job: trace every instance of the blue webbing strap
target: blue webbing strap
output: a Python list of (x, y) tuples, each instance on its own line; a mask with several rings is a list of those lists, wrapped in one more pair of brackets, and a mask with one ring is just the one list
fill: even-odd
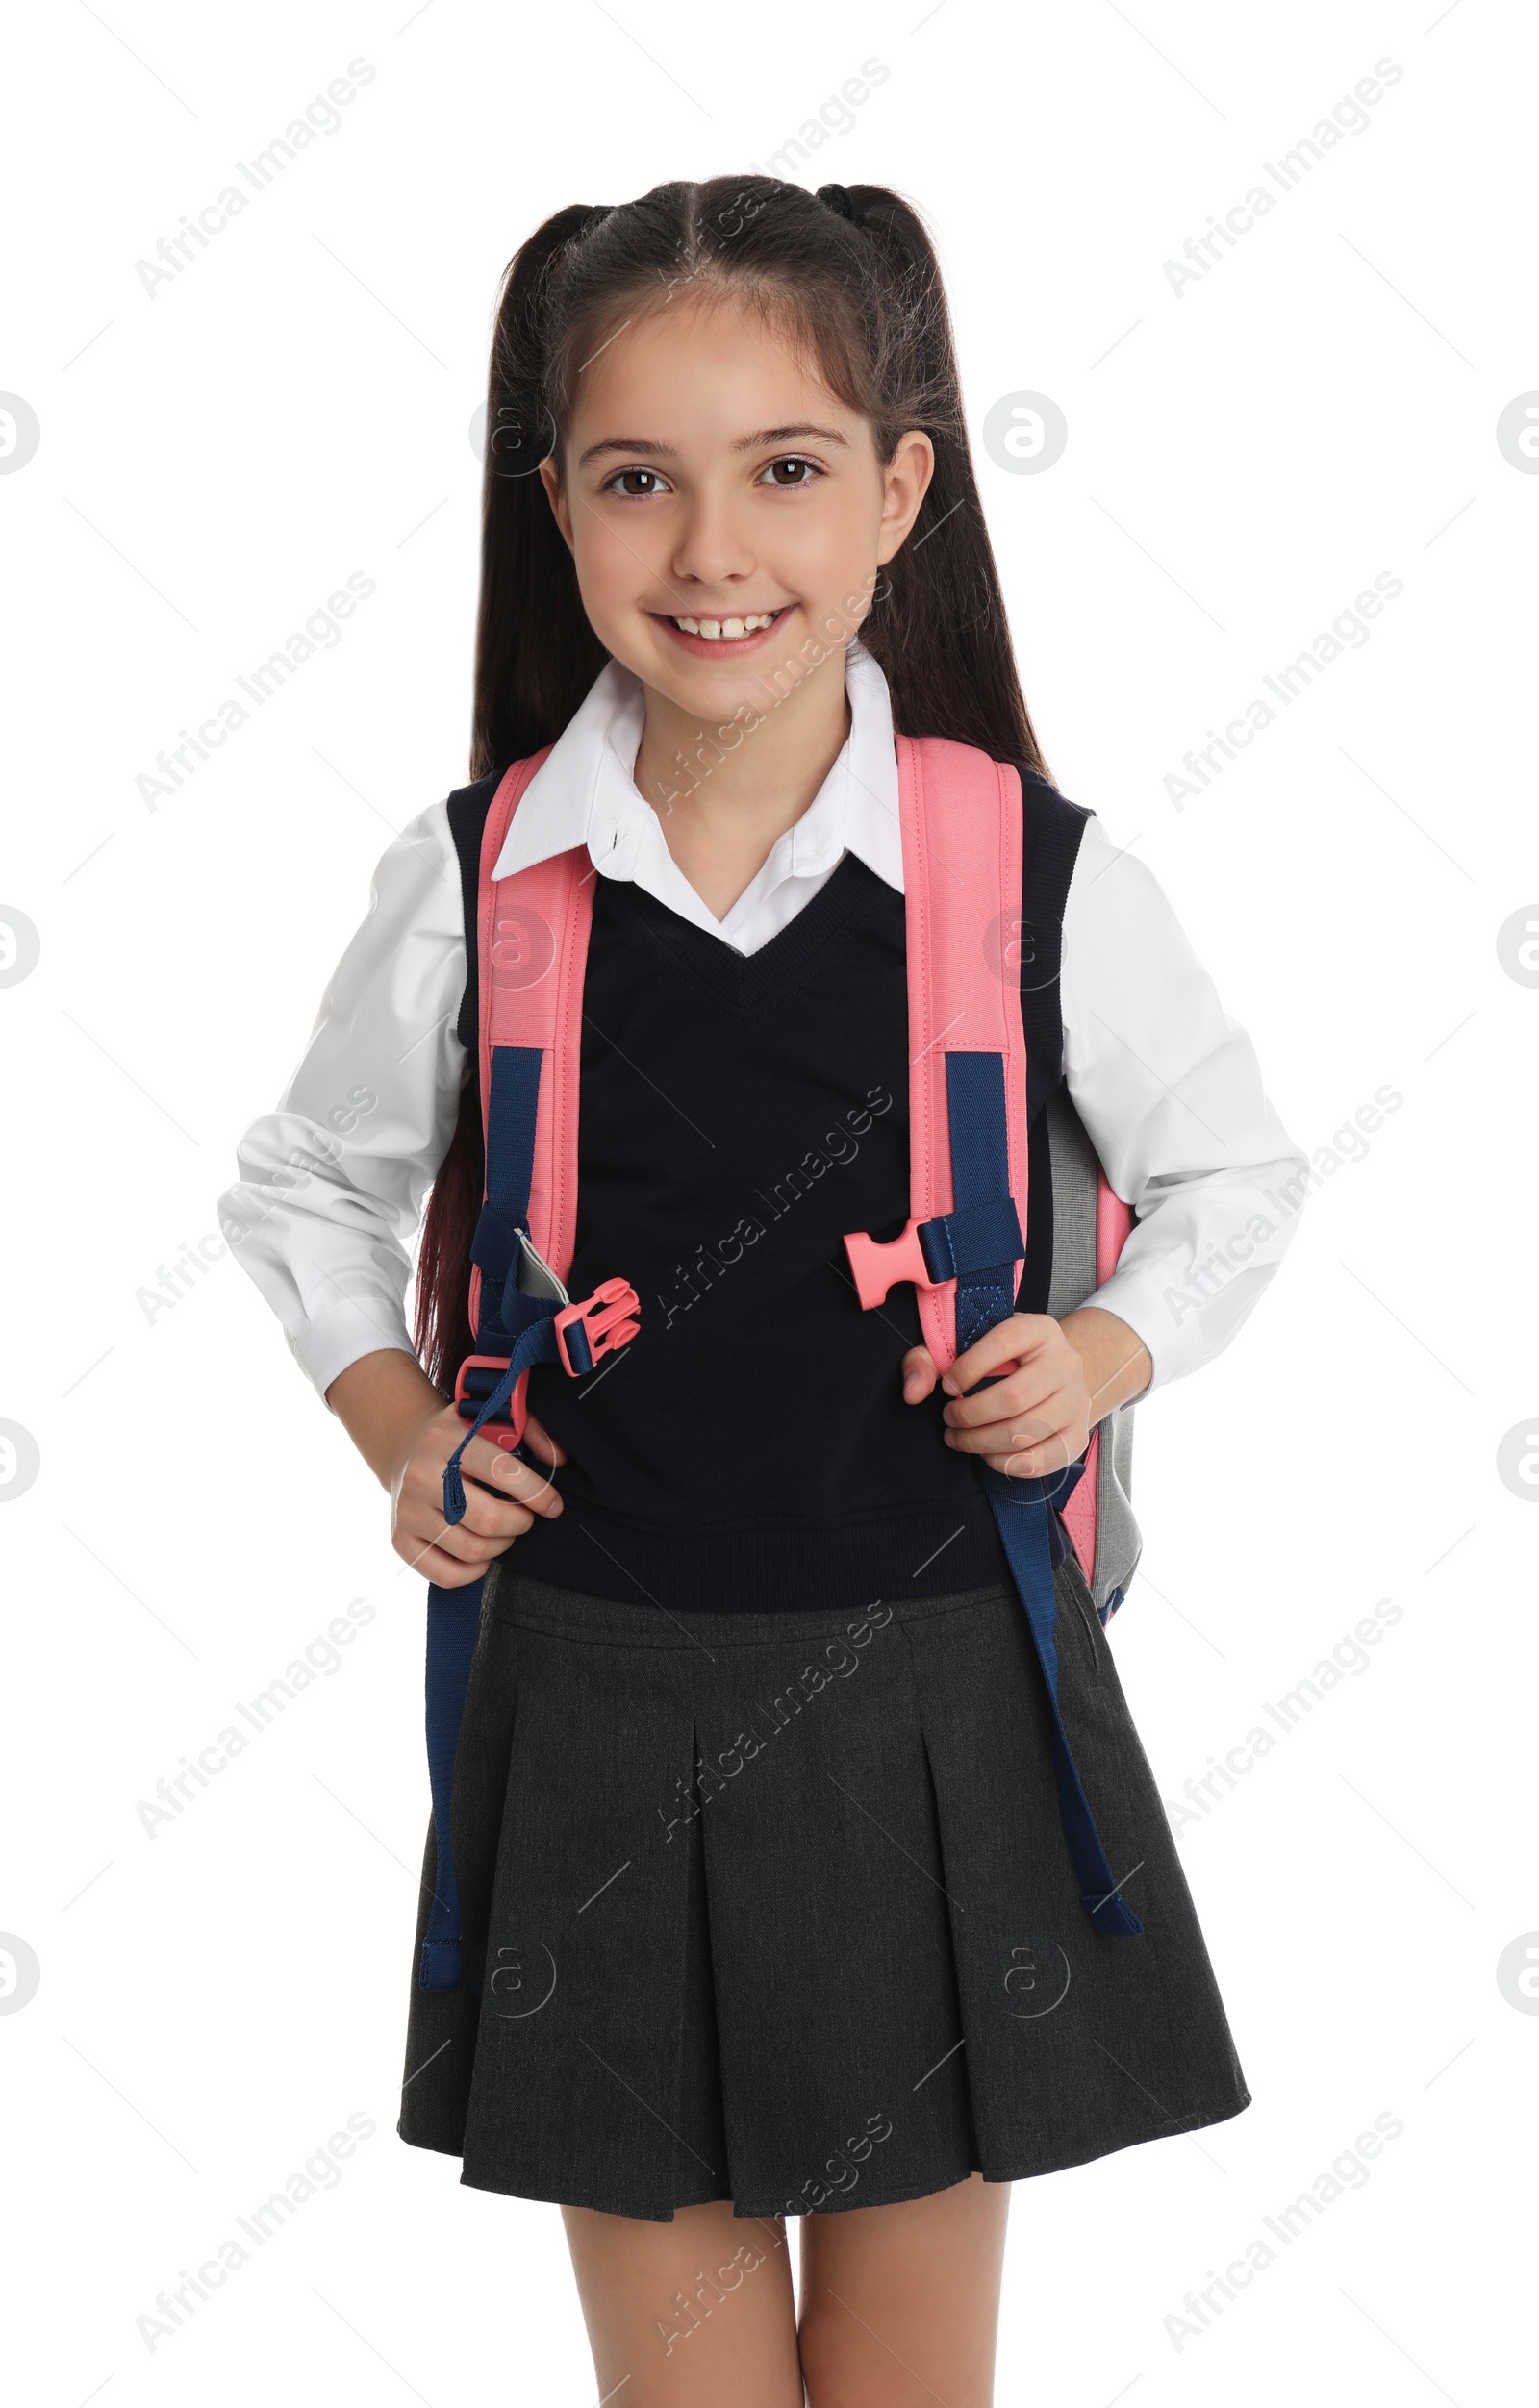
[(955, 1302), (957, 1353), (965, 1351), (977, 1338), (1014, 1311), (1013, 1265), (1022, 1249), (1019, 1222), (1010, 1193), (1003, 1060), (999, 1054), (947, 1052), (946, 1062), (953, 1209), (951, 1217), (965, 1230), (972, 1221), (985, 1226), (988, 1211), (1009, 1206), (1009, 1228), (1001, 1223), (1000, 1236), (1014, 1250), (994, 1265), (958, 1270)]
[(467, 1504), (460, 1464), (465, 1450), (486, 1422), (503, 1412), (521, 1374), (536, 1363), (559, 1361), (555, 1316), (562, 1309), (556, 1299), (517, 1296), (517, 1305), (530, 1311), (527, 1324), (512, 1346), (508, 1366), (446, 1464), (443, 1475), (443, 1511), (446, 1523), (452, 1528), (464, 1519)]
[[(1087, 1912), (1097, 1931), (1108, 1937), (1141, 1936), (1144, 1926), (1122, 1898), (1105, 1854), (1073, 1757), (1060, 1709), (1050, 1513), (1064, 1503), (1081, 1474), (1082, 1462), (1046, 1479), (1015, 1478), (979, 1466), (1044, 1674), (1053, 1717), (1056, 1783), (1063, 1826)], [(946, 1060), (954, 1211), (959, 1217), (976, 1218), (1009, 1193), (1003, 1059), (997, 1053), (947, 1053)], [(958, 1272), (956, 1292), (956, 1342), (958, 1354), (1014, 1311), (1013, 1257), (1002, 1264)]]
[(472, 1242), (470, 1260), (482, 1269), (482, 1290), (476, 1335), (478, 1351), (496, 1354), (505, 1350), (493, 1341), (505, 1329), (517, 1327), (505, 1321), (503, 1306), (513, 1300), (506, 1288), (518, 1257), (518, 1232), (527, 1226), (542, 1055), (540, 1048), (492, 1047), (487, 1120), (485, 1199)]
[[(1068, 1488), (1048, 1480), (1014, 1478), (979, 1466), (1046, 1678), (1052, 1714), (1056, 1781), (1062, 1822), (1087, 1911), (1096, 1929), (1107, 1937), (1139, 1936), (1145, 1926), (1123, 1900), (1110, 1869), (1071, 1748), (1059, 1703), (1055, 1632), (1056, 1599), (1048, 1547), (1049, 1510), (1067, 1500)], [(1057, 1483), (1072, 1482), (1068, 1472), (1054, 1475)], [(1076, 1479), (1082, 1464), (1069, 1467)]]
[(485, 1577), (456, 1589), (429, 1585), (426, 1657), (426, 1737), (437, 1859), (433, 1896), (420, 1953), (419, 1987), (432, 1993), (459, 1989), (462, 1977), (461, 1910), (451, 1846), (451, 1811), (455, 1759), (478, 1626)]
[[(464, 1519), (466, 1501), (460, 1460), (471, 1439), (505, 1407), (521, 1373), (536, 1362), (556, 1360), (555, 1300), (523, 1295), (515, 1286), (519, 1232), (527, 1223), (542, 1057), (540, 1048), (492, 1048), (488, 1114), (486, 1195), (470, 1254), (483, 1272), (476, 1340), (478, 1351), (510, 1355), (509, 1367), (484, 1402), (444, 1469), (444, 1520), (452, 1527)], [(418, 1987), (432, 1993), (457, 1990), (463, 1977), (461, 1909), (452, 1850), (451, 1819), (455, 1763), (482, 1603), (484, 1577), (458, 1589), (429, 1585), (425, 1669), (426, 1735), (437, 1860), (432, 1902), (421, 1949)]]

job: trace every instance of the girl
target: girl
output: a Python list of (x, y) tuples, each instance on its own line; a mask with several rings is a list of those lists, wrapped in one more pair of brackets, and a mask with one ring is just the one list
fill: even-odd
[[(1138, 1550), (1124, 1497), (1128, 1402), (1224, 1346), (1274, 1273), (1290, 1228), (1262, 1197), (1302, 1165), (1263, 1093), (1250, 1043), (1224, 1013), (1152, 879), (1051, 787), (1022, 700), (972, 470), (939, 268), (918, 217), (885, 188), (803, 190), (757, 178), (663, 186), (623, 208), (561, 210), (523, 245), (508, 272), (492, 343), (472, 777), (391, 845), (280, 1111), (248, 1131), (224, 1217), (254, 1224), (240, 1251), (305, 1368), (391, 1496), (394, 1548), (468, 1618), (468, 1676), (442, 1846), (430, 1832), (410, 2012), (401, 2137), (462, 2158), (464, 2182), (562, 2206), (601, 2395), (635, 2408), (899, 2408), (988, 2402), (1010, 2182), (1233, 2117), (1249, 2099), (1172, 1838), (1103, 1635)], [(902, 764), (909, 738), (944, 739), (998, 774), (1025, 867), (1005, 963), (1026, 1032), (1029, 1197), (1020, 1287), (941, 1379), (907, 1279), (863, 1312), (843, 1238), (898, 1236), (911, 1203)], [(538, 1361), (523, 1446), (496, 1442), (446, 1399), (519, 1242), (483, 1215), (486, 883), (576, 856), (592, 914), (583, 981), (572, 1295), (631, 1280), (641, 1333), (581, 1377)], [(1048, 1653), (1035, 1651), (988, 1482), (1040, 1483), (1079, 1462), (1098, 1427), (1103, 1523), (1089, 1582), (1055, 1516)], [(1082, 1245), (1074, 1176), (1097, 1157), (1137, 1223), (1109, 1276)], [(1114, 1873), (1102, 1899), (1086, 1896), (1059, 1756), (1070, 1750)], [(410, 1239), (430, 1182), (412, 1342), (402, 1314)], [(433, 1917), (455, 1880), (464, 1945), (436, 1958)], [(801, 2217), (798, 2329), (784, 2219)], [(946, 875), (943, 790), (929, 840)]]

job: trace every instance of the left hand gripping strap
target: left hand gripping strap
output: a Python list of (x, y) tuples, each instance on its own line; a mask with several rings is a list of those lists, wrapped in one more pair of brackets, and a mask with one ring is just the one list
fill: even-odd
[(548, 1302), (548, 1309), (530, 1321), (515, 1342), (506, 1371), (482, 1405), (477, 1416), (445, 1465), (442, 1483), (444, 1521), (452, 1528), (464, 1519), (467, 1504), (460, 1464), (466, 1448), (487, 1422), (504, 1411), (519, 1379), (537, 1362), (556, 1362), (559, 1358), (554, 1317), (560, 1306), (553, 1300), (519, 1298), (526, 1305)]

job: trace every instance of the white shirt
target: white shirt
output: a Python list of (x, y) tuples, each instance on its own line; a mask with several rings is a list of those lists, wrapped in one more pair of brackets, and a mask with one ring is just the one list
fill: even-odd
[[(239, 1182), (220, 1197), (220, 1226), (282, 1324), (296, 1358), (321, 1394), (352, 1361), (386, 1346), (414, 1352), (403, 1307), (413, 1265), (407, 1250), (456, 1123), (465, 1053), (455, 1029), (467, 972), (459, 866), (443, 800), (414, 818), (376, 865), (368, 913), (332, 975), (306, 1050), (274, 1112), (254, 1120), (238, 1148)], [(1119, 1315), (1148, 1346), (1156, 1385), (1191, 1371), (1224, 1347), (1272, 1278), (1296, 1224), (1299, 1188), (1285, 1209), (1276, 1192), (1308, 1166), (1264, 1094), (1256, 1057), (1245, 1031), (1227, 1017), (1153, 875), (1088, 819), (1065, 906), (1060, 991), (1068, 1091), (1116, 1192), (1132, 1205), (1137, 1222), (1114, 1274), (1087, 1300)], [(850, 734), (817, 795), (719, 923), (673, 862), (659, 819), (631, 776), (645, 715), (641, 682), (611, 661), (524, 792), (495, 867), (498, 876), (584, 842), (599, 874), (632, 880), (693, 924), (751, 955), (800, 912), (851, 850), (895, 890), (904, 890), (897, 770), (887, 680), (857, 641), (845, 657)]]

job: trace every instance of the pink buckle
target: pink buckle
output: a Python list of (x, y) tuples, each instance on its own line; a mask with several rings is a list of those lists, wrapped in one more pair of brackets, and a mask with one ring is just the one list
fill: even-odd
[(900, 1237), (889, 1242), (877, 1242), (865, 1233), (845, 1234), (844, 1241), (862, 1310), (870, 1310), (885, 1301), (892, 1286), (907, 1279), (919, 1289), (928, 1291), (943, 1284), (930, 1277), (918, 1233), (920, 1222), (912, 1217)]
[[(555, 1316), (558, 1351), (564, 1367), (571, 1376), (582, 1376), (604, 1355), (626, 1344), (639, 1334), (639, 1298), (632, 1285), (620, 1276), (602, 1282), (585, 1301), (568, 1305)], [(573, 1329), (580, 1330), (575, 1358), (572, 1345)], [(581, 1360), (584, 1341), (590, 1360)]]
[[(510, 1417), (507, 1422), (492, 1420), (483, 1425), (480, 1435), (509, 1452), (519, 1444), (524, 1424), (523, 1399), (526, 1390), (526, 1375), (517, 1385), (507, 1409)], [(454, 1400), (466, 1420), (473, 1421), (479, 1409), (479, 1401), (466, 1396), (466, 1379), (468, 1372), (477, 1368), (496, 1372), (499, 1376), (508, 1369), (510, 1358), (473, 1355), (463, 1361), (456, 1378)]]

